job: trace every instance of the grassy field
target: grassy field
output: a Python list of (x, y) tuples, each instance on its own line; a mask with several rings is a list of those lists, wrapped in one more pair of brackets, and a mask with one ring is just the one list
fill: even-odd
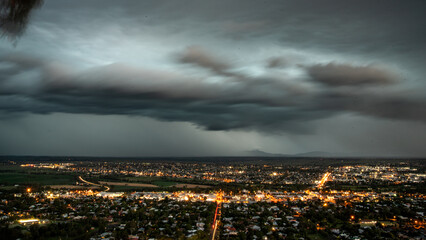
[(101, 182), (115, 182), (131, 187), (134, 183), (134, 187), (137, 187), (136, 183), (137, 184), (151, 184), (161, 188), (175, 187), (180, 188), (193, 188), (197, 187), (197, 186), (202, 188), (207, 187), (212, 187), (206, 185), (192, 184), (191, 182), (179, 181), (179, 179), (173, 180), (175, 179), (153, 176), (141, 176), (135, 177), (131, 176), (133, 177), (123, 177), (112, 179), (103, 178), (101, 179), (97, 179), (97, 181)]
[(142, 183), (138, 183), (120, 182), (109, 182), (99, 181), (99, 184), (103, 185), (114, 186), (121, 186), (138, 187), (159, 187), (153, 184)]
[(17, 184), (30, 184), (53, 185), (58, 185), (73, 184), (76, 182), (76, 178), (72, 175), (60, 174), (33, 174), (17, 172), (0, 172), (0, 184), (10, 185)]
[(0, 168), (0, 184), (3, 185), (28, 184), (53, 185), (63, 185), (74, 184), (76, 181), (76, 177), (71, 174), (63, 174), (51, 169), (43, 169), (35, 168), (21, 167), (17, 165), (2, 165)]
[(183, 184), (179, 184), (173, 185), (173, 187), (180, 188), (211, 188), (211, 186), (209, 185), (192, 184), (186, 184), (187, 183)]
[(21, 167), (18, 165), (1, 165), (0, 167), (0, 171), (3, 172), (9, 172), (24, 171), (30, 168), (25, 168)]
[(160, 177), (141, 176), (137, 177), (130, 177), (122, 178), (126, 181), (132, 182), (147, 183), (159, 186), (160, 187), (168, 187), (180, 183), (178, 182), (172, 181), (164, 179)]
[[(0, 185), (12, 186), (16, 184), (29, 184), (52, 185), (71, 185), (75, 183), (77, 179), (76, 175), (65, 173), (58, 173), (56, 170), (46, 169), (28, 168), (15, 165), (11, 166), (0, 166)], [(112, 186), (112, 190), (117, 191), (124, 191), (134, 189), (140, 189), (150, 187), (148, 186), (140, 186), (137, 184), (149, 184), (156, 185), (154, 187), (166, 188), (170, 187), (185, 188), (192, 188), (198, 185), (187, 182), (162, 177), (152, 176), (141, 176), (137, 177), (123, 177), (109, 178), (107, 177), (88, 179), (95, 182), (102, 181), (122, 183), (124, 186)], [(200, 185), (200, 187), (204, 187), (204, 185)]]
[(121, 186), (113, 185), (115, 186), (111, 186), (111, 190), (109, 191), (114, 192), (118, 192), (135, 191), (140, 191), (147, 190), (147, 188), (140, 187), (126, 186)]
[(153, 181), (153, 184), (156, 185), (160, 187), (169, 187), (173, 185), (177, 184), (177, 182), (168, 181), (164, 180), (156, 180), (158, 181)]

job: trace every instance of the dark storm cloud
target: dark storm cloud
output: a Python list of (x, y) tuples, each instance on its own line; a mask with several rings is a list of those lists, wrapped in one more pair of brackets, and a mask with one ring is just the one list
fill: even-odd
[(414, 120), (424, 122), (426, 122), (426, 103), (425, 99), (415, 99), (399, 95), (378, 93), (356, 92), (358, 93), (350, 92), (343, 93), (333, 92), (328, 92), (322, 96), (318, 97), (315, 106), (324, 110), (356, 113), (360, 115), (377, 117), (386, 119), (405, 120)]
[(389, 71), (372, 66), (355, 66), (331, 63), (324, 65), (320, 64), (309, 67), (308, 70), (309, 75), (311, 76), (313, 80), (331, 86), (342, 86), (349, 85), (347, 86), (366, 85), (385, 85), (394, 83), (396, 80), (396, 76)]
[[(373, 1), (363, 0), (350, 2), (334, 0), (314, 1), (276, 1), (238, 0), (196, 1), (192, 0), (170, 1), (93, 0), (89, 1), (46, 0), (42, 7), (32, 12), (28, 27), (15, 48), (9, 41), (0, 42), (0, 119), (7, 119), (0, 123), (0, 132), (17, 123), (14, 130), (6, 131), (12, 137), (23, 128), (35, 129), (31, 122), (39, 119), (49, 127), (56, 124), (57, 129), (65, 129), (62, 120), (77, 117), (81, 122), (65, 121), (73, 130), (65, 130), (56, 136), (74, 136), (80, 144), (79, 132), (88, 132), (89, 127), (80, 123), (92, 118), (92, 123), (102, 125), (113, 115), (115, 125), (128, 124), (123, 118), (141, 119), (133, 116), (145, 116), (152, 122), (161, 122), (149, 136), (135, 134), (134, 139), (143, 138), (148, 142), (160, 132), (167, 138), (168, 131), (162, 126), (187, 126), (188, 135), (178, 133), (186, 139), (201, 133), (214, 142), (222, 142), (217, 134), (232, 135), (239, 132), (243, 135), (228, 142), (246, 141), (239, 146), (271, 145), (271, 152), (316, 150), (337, 151), (347, 142), (345, 151), (361, 151), (367, 145), (365, 139), (377, 139), (366, 152), (371, 154), (378, 145), (384, 152), (425, 154), (423, 146), (398, 148), (391, 136), (406, 135), (399, 141), (409, 143), (425, 140), (426, 112), (425, 85), (426, 28), (425, 1)], [(51, 142), (40, 130), (31, 138), (27, 138), (23, 129), (14, 146), (14, 153), (18, 153), (26, 140), (30, 153), (33, 141), (44, 141), (48, 146)], [(108, 136), (108, 127), (100, 128), (92, 142), (105, 142), (122, 130)], [(0, 152), (10, 153), (13, 146), (7, 145), (9, 137), (2, 133)], [(159, 154), (176, 152), (170, 144), (163, 151), (163, 144), (159, 142)], [(135, 120), (129, 129), (151, 127)], [(191, 124), (204, 129), (242, 131), (209, 132), (194, 128)], [(58, 144), (59, 149), (71, 149), (73, 144)], [(135, 143), (134, 152), (144, 154)], [(27, 118), (26, 124), (13, 120)], [(127, 139), (128, 133), (121, 132), (122, 139)], [(361, 124), (364, 131), (355, 130)], [(230, 150), (238, 145), (229, 144)], [(191, 150), (192, 142), (187, 144)]]
[[(53, 65), (49, 62), (22, 55), (5, 57), (0, 62), (2, 66), (0, 74), (6, 78), (0, 83), (3, 90), (0, 96), (0, 107), (1, 111), (16, 112), (49, 113), (57, 112), (72, 113), (139, 115), (167, 121), (181, 121), (190, 122), (209, 130), (254, 129), (264, 131), (276, 131), (303, 132), (311, 128), (303, 123), (347, 112), (383, 118), (426, 121), (426, 104), (418, 99), (412, 99), (393, 93), (382, 91), (379, 96), (371, 89), (359, 89), (355, 93), (351, 90), (335, 88), (321, 88), (313, 92), (294, 91), (288, 81), (302, 81), (298, 79), (283, 79), (264, 76), (252, 77), (242, 74), (236, 76), (228, 75), (225, 81), (211, 82), (204, 78), (192, 78), (181, 73), (152, 70), (137, 68), (122, 64), (113, 64), (78, 72), (72, 72), (59, 65)], [(392, 74), (370, 66), (366, 67), (355, 67), (347, 65), (332, 63), (305, 68), (314, 80), (334, 86), (345, 85), (396, 84), (385, 77)], [(226, 61), (214, 57), (198, 46), (196, 49), (186, 49), (182, 54), (187, 61), (203, 68), (212, 69), (214, 74), (221, 76), (228, 71), (228, 65), (222, 63)], [(30, 83), (26, 82), (25, 88), (18, 80), (20, 75), (33, 76)], [(313, 79), (305, 79), (307, 83)]]
[[(138, 69), (118, 64), (110, 65), (75, 74), (62, 76), (53, 75), (48, 63), (38, 65), (40, 80), (33, 79), (33, 91), (29, 92), (7, 81), (3, 83), (3, 90), (7, 86), (8, 91), (2, 93), (0, 108), (5, 111), (15, 112), (24, 111), (36, 113), (64, 112), (71, 113), (117, 114), (141, 115), (169, 121), (188, 121), (211, 130), (238, 129), (242, 128), (251, 129), (270, 129), (280, 126), (290, 131), (282, 122), (286, 122), (295, 129), (298, 129), (296, 120), (310, 120), (316, 113), (294, 109), (283, 96), (277, 99), (255, 94), (251, 82), (255, 81), (223, 83), (210, 83), (197, 79), (186, 78), (176, 73), (168, 73)], [(19, 75), (28, 70), (27, 62), (38, 62), (35, 60), (18, 58), (22, 61), (9, 61), (7, 57), (2, 63), (13, 63), (15, 68), (20, 67)], [(266, 88), (264, 92), (271, 92), (272, 88), (282, 88), (274, 83), (267, 80), (259, 80), (257, 86), (262, 85)]]
[(286, 60), (282, 58), (275, 57), (273, 58), (268, 59), (266, 67), (267, 66), (269, 68), (276, 68), (288, 66), (286, 65), (288, 64)]
[(226, 76), (231, 75), (228, 71), (230, 68), (230, 64), (224, 61), (215, 58), (199, 46), (189, 46), (178, 58), (178, 60), (183, 63), (187, 63), (196, 65), (207, 69), (212, 71), (217, 74)]

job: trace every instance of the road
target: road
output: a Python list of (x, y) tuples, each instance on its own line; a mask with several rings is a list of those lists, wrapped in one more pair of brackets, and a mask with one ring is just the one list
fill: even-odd
[(215, 240), (216, 236), (217, 229), (220, 222), (221, 213), (222, 201), (222, 195), (224, 195), (220, 192), (218, 192), (216, 198), (217, 205), (216, 207), (212, 229), (211, 240)]
[(330, 172), (326, 172), (320, 181), (317, 186), (317, 188), (322, 188), (324, 185), (328, 180), (331, 175), (331, 173)]
[(84, 180), (81, 176), (77, 177), (79, 178), (79, 180), (87, 184), (101, 187), (105, 187), (106, 188), (105, 191), (109, 191), (111, 189), (107, 186), (105, 186), (98, 184), (94, 183)]

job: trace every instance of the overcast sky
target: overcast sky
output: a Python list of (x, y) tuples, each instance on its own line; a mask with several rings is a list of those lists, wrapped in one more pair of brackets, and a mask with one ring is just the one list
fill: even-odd
[(5, 38), (0, 39), (0, 155), (166, 156), (240, 155), (246, 151), (256, 149), (268, 152), (292, 154), (313, 151), (324, 151), (345, 155), (426, 157), (426, 13), (426, 1), (416, 1), (228, 1), (130, 1), (102, 0), (94, 1), (46, 0), (40, 8), (33, 10), (26, 30), (16, 43)]

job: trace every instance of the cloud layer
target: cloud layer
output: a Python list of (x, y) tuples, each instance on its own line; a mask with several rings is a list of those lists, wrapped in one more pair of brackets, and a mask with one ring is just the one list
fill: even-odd
[(310, 67), (308, 71), (310, 76), (315, 80), (322, 83), (330, 86), (361, 85), (385, 85), (394, 83), (397, 77), (388, 71), (372, 66), (352, 66), (330, 63), (326, 65), (317, 65)]
[[(10, 55), (0, 60), (1, 92), (0, 110), (10, 112), (53, 113), (57, 112), (72, 113), (140, 115), (167, 121), (185, 121), (209, 130), (253, 129), (263, 131), (276, 131), (303, 132), (309, 129), (306, 125), (307, 122), (349, 112), (381, 118), (426, 121), (426, 103), (420, 99), (412, 99), (397, 92), (385, 90), (387, 86), (397, 84), (396, 73), (371, 66), (354, 66), (342, 63), (331, 63), (323, 65), (299, 66), (300, 77), (285, 77), (286, 69), (282, 70), (281, 74), (271, 75), (267, 73), (256, 76), (241, 71), (233, 73), (231, 65), (199, 46), (183, 49), (176, 60), (176, 64), (191, 64), (197, 68), (209, 70), (209, 75), (189, 76), (184, 72), (147, 69), (116, 63), (80, 71), (76, 71), (59, 64), (23, 55)], [(380, 90), (375, 89), (376, 85), (381, 85)]]
[[(426, 97), (425, 67), (426, 57), (425, 1), (417, 0), (402, 3), (398, 1), (374, 2), (364, 0), (345, 2), (335, 0), (313, 1), (271, 1), (267, 3), (254, 0), (216, 1), (202, 2), (193, 0), (173, 1), (134, 1), (96, 0), (88, 1), (46, 0), (42, 6), (31, 11), (27, 28), (15, 46), (4, 38), (0, 43), (0, 133), (0, 153), (20, 154), (20, 149), (27, 149), (26, 153), (48, 151), (52, 142), (47, 136), (58, 138), (68, 136), (74, 140), (67, 143), (55, 142), (55, 149), (72, 150), (78, 155), (81, 146), (98, 141), (98, 149), (92, 154), (101, 154), (103, 143), (109, 142), (108, 147), (121, 143), (124, 155), (126, 151), (143, 155), (136, 140), (147, 144), (159, 134), (157, 155), (181, 153), (173, 147), (175, 139), (198, 139), (201, 134), (211, 148), (200, 152), (230, 153), (234, 147), (242, 151), (254, 148), (272, 152), (294, 153), (306, 151), (318, 151), (425, 155), (424, 147), (418, 144), (425, 141)], [(127, 125), (131, 127), (108, 134), (111, 125)], [(55, 125), (55, 134), (44, 136), (42, 128), (48, 130)], [(132, 141), (125, 141), (132, 129), (138, 129)], [(190, 150), (195, 140), (178, 146)], [(95, 134), (87, 134), (93, 128), (91, 124), (101, 126)], [(168, 142), (168, 132), (177, 135)], [(146, 136), (143, 128), (153, 128)], [(106, 140), (114, 136), (123, 141)], [(80, 140), (80, 135), (91, 140)], [(42, 141), (36, 147), (33, 141)], [(223, 147), (223, 138), (228, 139)]]

